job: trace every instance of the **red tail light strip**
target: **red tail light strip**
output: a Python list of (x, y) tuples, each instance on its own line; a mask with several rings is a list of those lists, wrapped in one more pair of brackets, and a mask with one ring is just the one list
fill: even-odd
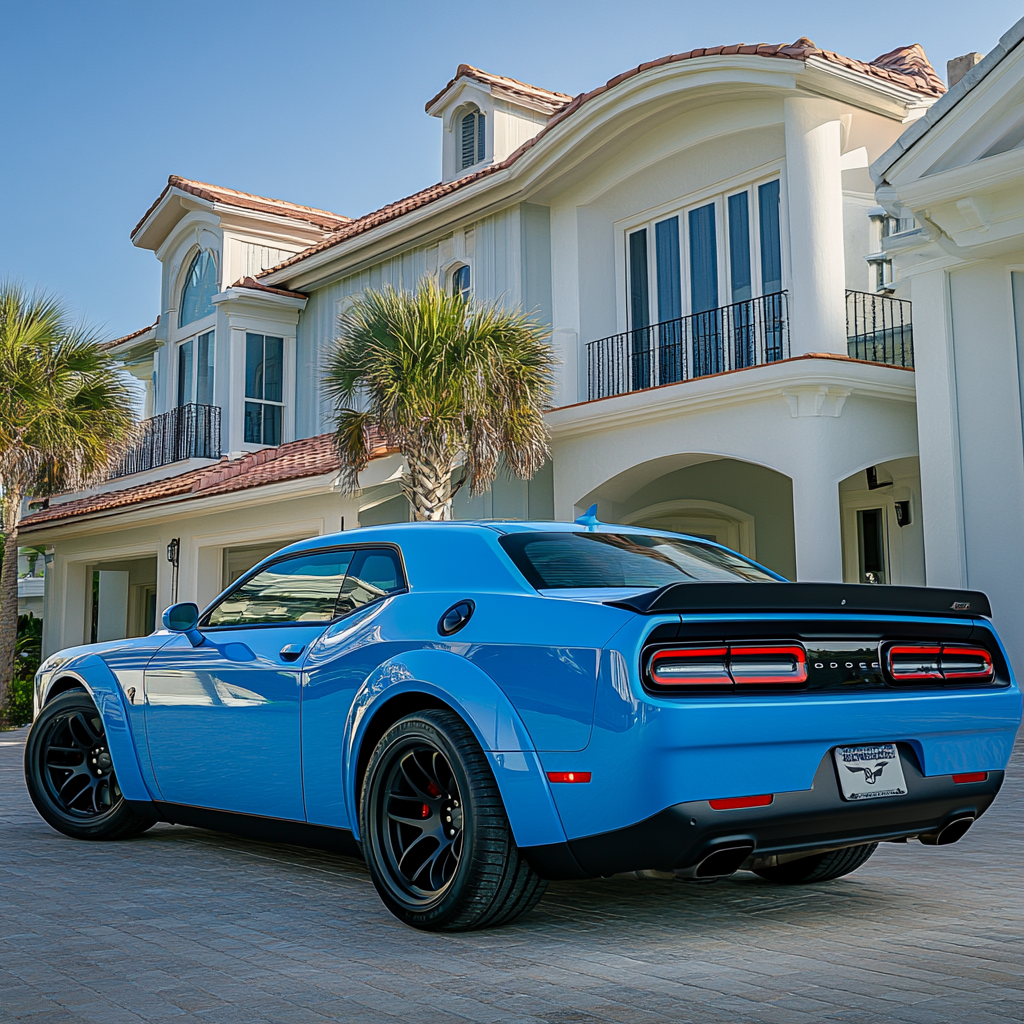
[(768, 806), (773, 802), (773, 795), (769, 794), (748, 797), (726, 798), (708, 800), (711, 809), (722, 810)]
[(548, 780), (553, 783), (590, 783), (592, 776), (592, 772), (577, 772), (553, 771), (547, 773)]
[(991, 655), (987, 649), (978, 646), (954, 644), (892, 644), (885, 654), (885, 664), (892, 682), (899, 684), (903, 683), (957, 681), (990, 682), (994, 680), (995, 672)]
[(970, 772), (972, 773), (953, 774), (952, 779), (955, 784), (977, 783), (986, 781), (988, 776), (988, 772)]
[(655, 685), (684, 689), (692, 687), (730, 688), (734, 685), (773, 685), (796, 686), (805, 684), (808, 676), (805, 650), (799, 645), (736, 645), (669, 649), (656, 651), (651, 657), (648, 666), (649, 677)]

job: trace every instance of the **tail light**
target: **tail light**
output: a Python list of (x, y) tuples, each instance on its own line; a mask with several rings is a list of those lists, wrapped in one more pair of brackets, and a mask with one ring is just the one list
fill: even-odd
[(957, 682), (988, 683), (995, 679), (995, 671), (991, 655), (984, 647), (955, 644), (894, 644), (888, 648), (885, 657), (886, 668), (892, 682), (898, 684)]
[(649, 673), (653, 682), (660, 686), (685, 688), (690, 687), (732, 687), (732, 680), (728, 671), (728, 646), (715, 647), (686, 648), (658, 651), (653, 654), (649, 663)]
[(745, 646), (733, 645), (730, 649), (730, 672), (737, 685), (765, 685), (780, 684), (789, 686), (805, 684), (807, 677), (806, 651), (800, 646)]
[(648, 663), (648, 677), (655, 686), (680, 690), (695, 689), (732, 690), (734, 686), (803, 686), (807, 680), (806, 652), (800, 645), (733, 644), (720, 646), (690, 647), (658, 650), (652, 654)]

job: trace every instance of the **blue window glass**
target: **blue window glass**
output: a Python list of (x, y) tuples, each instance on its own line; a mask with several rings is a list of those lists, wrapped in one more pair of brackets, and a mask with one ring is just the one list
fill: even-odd
[(721, 372), (723, 368), (723, 354), (722, 319), (718, 293), (717, 243), (714, 203), (690, 211), (688, 216), (692, 322), (693, 376), (701, 376)]
[(282, 431), (283, 375), (283, 338), (246, 333), (246, 341), (244, 439), (247, 443), (277, 445), (281, 443)]
[(470, 268), (464, 265), (456, 269), (452, 278), (452, 294), (460, 297), (467, 301), (470, 299), (470, 287), (471, 275)]
[(745, 191), (728, 197), (728, 220), (731, 305), (729, 312), (732, 322), (734, 369), (753, 365), (755, 361), (754, 313), (751, 302), (752, 290), (749, 208), (749, 194)]
[(182, 406), (192, 402), (193, 371), (193, 341), (189, 340), (178, 347), (178, 355), (177, 405)]
[(217, 292), (216, 265), (211, 253), (204, 250), (197, 254), (190, 267), (182, 290), (179, 314), (179, 326), (184, 326), (214, 313), (215, 309), (212, 299)]
[(630, 323), (631, 330), (630, 349), (630, 369), (631, 389), (636, 390), (650, 386), (650, 348), (647, 329), (650, 323), (650, 307), (647, 238), (646, 228), (629, 234), (628, 242), (629, 260)]
[(780, 181), (776, 179), (758, 186), (759, 235), (760, 233), (762, 294), (769, 294), (781, 291), (782, 285), (780, 217)]
[(689, 247), (691, 280), (691, 311), (697, 313), (714, 309), (718, 306), (718, 279), (717, 246), (714, 203), (689, 212), (690, 243)]
[(214, 332), (210, 331), (202, 335), (197, 339), (196, 382), (195, 401), (202, 405), (213, 405), (214, 359)]
[(735, 303), (750, 299), (752, 294), (750, 239), (749, 234), (749, 195), (745, 191), (728, 197), (728, 219), (730, 266), (731, 301)]
[(673, 217), (655, 224), (656, 273), (659, 329), (658, 327), (658, 379), (661, 384), (672, 383), (682, 379), (683, 360), (681, 322), (681, 277), (679, 231), (679, 217)]

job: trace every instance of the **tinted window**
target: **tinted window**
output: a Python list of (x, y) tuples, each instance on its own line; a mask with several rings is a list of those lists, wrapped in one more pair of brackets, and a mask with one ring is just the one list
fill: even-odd
[(404, 581), (396, 553), (390, 549), (364, 549), (356, 552), (342, 587), (337, 606), (337, 614), (342, 615), (396, 591), (404, 589)]
[(213, 626), (290, 622), (327, 622), (334, 618), (339, 595), (346, 572), (354, 553), (350, 551), (311, 553), (293, 557), (273, 564), (245, 582), (225, 598), (208, 616), (207, 624)]
[(523, 533), (503, 537), (500, 542), (517, 567), (535, 589), (642, 587), (650, 589), (681, 582), (771, 581), (775, 578), (739, 555), (713, 546), (683, 539), (633, 534), (583, 533)]

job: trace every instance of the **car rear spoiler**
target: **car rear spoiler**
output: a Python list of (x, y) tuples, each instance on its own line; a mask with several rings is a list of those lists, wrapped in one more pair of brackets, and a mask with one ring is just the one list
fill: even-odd
[(774, 582), (770, 583), (733, 583), (705, 582), (675, 583), (626, 599), (604, 602), (610, 605), (642, 614), (720, 612), (823, 612), (950, 616), (970, 618), (978, 616), (991, 617), (991, 605), (983, 592), (922, 587), (852, 584)]

